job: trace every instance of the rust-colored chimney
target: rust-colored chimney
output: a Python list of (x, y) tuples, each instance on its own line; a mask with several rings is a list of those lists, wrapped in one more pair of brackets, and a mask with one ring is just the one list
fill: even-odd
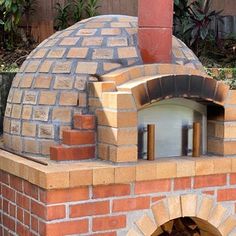
[(145, 63), (167, 63), (171, 62), (172, 39), (173, 17), (173, 0), (139, 0), (138, 13), (138, 42), (141, 53), (142, 58)]

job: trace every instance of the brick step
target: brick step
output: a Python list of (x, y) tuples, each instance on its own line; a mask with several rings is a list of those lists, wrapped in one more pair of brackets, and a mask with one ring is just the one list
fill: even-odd
[(78, 160), (90, 159), (95, 157), (95, 145), (93, 146), (78, 146), (72, 147), (70, 146), (61, 145), (57, 146), (54, 146), (50, 148), (50, 159), (52, 160), (59, 161)]
[(64, 130), (63, 133), (63, 139), (62, 143), (68, 145), (80, 145), (91, 144), (95, 144), (95, 132), (91, 130)]
[(79, 114), (75, 114), (73, 117), (73, 127), (74, 129), (85, 130), (94, 130), (96, 125), (96, 119), (95, 115), (85, 114), (87, 115)]

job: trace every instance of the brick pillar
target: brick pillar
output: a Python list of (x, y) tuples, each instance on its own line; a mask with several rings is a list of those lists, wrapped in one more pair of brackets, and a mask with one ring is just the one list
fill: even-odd
[(145, 63), (171, 63), (172, 38), (173, 18), (173, 0), (139, 0), (138, 15), (138, 42), (141, 53), (142, 58)]

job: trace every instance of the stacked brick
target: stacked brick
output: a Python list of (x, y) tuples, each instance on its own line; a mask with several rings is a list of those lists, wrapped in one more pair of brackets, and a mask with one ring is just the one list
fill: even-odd
[[(115, 236), (120, 235), (151, 235), (154, 231), (159, 230), (161, 225), (166, 223), (175, 218), (182, 217), (197, 217), (203, 230), (214, 235), (221, 235), (226, 236), (235, 235), (236, 220), (234, 216), (235, 212), (236, 194), (235, 190), (236, 186), (236, 181), (235, 174), (222, 174), (191, 177), (173, 178), (158, 180), (150, 180), (134, 182), (125, 182), (121, 184), (99, 185), (81, 186), (68, 189), (53, 189), (49, 190), (41, 188), (6, 172), (0, 171), (1, 190), (0, 201), (0, 234), (4, 236), (9, 235), (30, 235), (34, 236), (61, 235), (82, 235), (86, 236), (91, 235)], [(204, 221), (203, 225), (200, 223)]]
[[(28, 57), (21, 68), (19, 73), (15, 77), (9, 94), (8, 99), (4, 122), (4, 139), (5, 147), (12, 151), (26, 155), (43, 156), (49, 156), (50, 152), (50, 147), (60, 143), (62, 139), (62, 131), (68, 129), (72, 129), (73, 117), (75, 113), (86, 114), (88, 110), (88, 91), (87, 87), (88, 81), (95, 80), (94, 74), (102, 75), (118, 68), (139, 64), (143, 64), (137, 44), (137, 18), (124, 16), (100, 16), (82, 21), (63, 31), (57, 32), (38, 46)], [(203, 70), (203, 67), (194, 54), (181, 42), (173, 37), (173, 63), (180, 64), (187, 64), (187, 66)]]

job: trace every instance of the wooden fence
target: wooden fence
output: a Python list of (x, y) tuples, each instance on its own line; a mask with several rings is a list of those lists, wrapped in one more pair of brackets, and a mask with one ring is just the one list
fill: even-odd
[[(55, 4), (58, 2), (63, 4), (69, 0), (37, 0), (37, 6), (36, 10), (32, 19), (32, 30), (34, 37), (40, 41), (47, 37), (53, 33), (53, 22), (55, 15)], [(99, 3), (100, 6), (99, 11), (100, 14), (121, 14), (128, 15), (137, 16), (138, 8), (138, 0), (100, 0)], [(236, 7), (235, 0), (212, 0), (213, 8), (218, 10), (222, 9), (224, 10), (223, 15), (236, 15)], [(147, 0), (147, 5), (149, 1)]]

